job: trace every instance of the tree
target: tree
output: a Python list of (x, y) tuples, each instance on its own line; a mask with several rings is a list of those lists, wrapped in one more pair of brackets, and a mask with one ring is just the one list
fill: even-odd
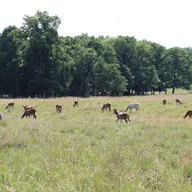
[(121, 95), (125, 92), (127, 91), (127, 85), (128, 83), (125, 77), (121, 75), (120, 68), (118, 64), (109, 64), (105, 63), (101, 60), (99, 60), (95, 66), (94, 72), (95, 76), (95, 95)]
[(145, 41), (138, 41), (136, 45), (136, 55), (134, 56), (131, 72), (133, 76), (133, 87), (135, 91), (138, 95), (143, 94), (144, 94), (145, 91), (147, 91), (151, 90), (151, 80), (152, 82), (151, 74), (153, 70), (152, 70), (151, 66), (155, 64), (155, 60), (154, 49), (149, 42)]
[(129, 95), (133, 93), (133, 91), (135, 88), (135, 83), (134, 70), (136, 55), (136, 40), (134, 37), (130, 37), (126, 36), (127, 37), (119, 36), (113, 42), (114, 48), (116, 53), (117, 61), (117, 62), (120, 66), (120, 70), (122, 75), (126, 78), (129, 83), (127, 87), (128, 92), (127, 92)]
[(188, 81), (186, 80), (190, 77), (186, 74), (188, 74), (190, 70), (190, 66), (191, 60), (189, 56), (189, 55), (185, 49), (177, 48), (179, 47), (176, 47), (168, 49), (164, 56), (164, 63), (166, 71), (166, 75), (167, 73), (169, 83), (172, 88), (172, 94), (176, 93), (175, 92), (175, 88), (177, 87), (181, 87), (183, 84), (183, 82)]
[(107, 74), (107, 78), (106, 81), (107, 83), (109, 88), (109, 92), (111, 92), (111, 95), (121, 95), (125, 92), (127, 91), (127, 86), (128, 82), (126, 78), (125, 77), (121, 75), (121, 73), (119, 65), (115, 64), (106, 64), (105, 66)]
[(94, 94), (94, 65), (95, 65), (97, 60), (96, 53), (93, 49), (89, 48), (79, 47), (81, 48), (77, 48), (74, 52), (74, 56), (76, 65), (75, 73), (70, 89), (71, 87), (71, 94), (74, 95), (86, 97)]
[(58, 96), (62, 96), (71, 94), (69, 90), (75, 73), (75, 63), (73, 58), (72, 57), (72, 45), (71, 38), (67, 38), (61, 37), (58, 39), (58, 43), (53, 47), (53, 55), (54, 61), (57, 67), (56, 73), (56, 77), (57, 81), (55, 89), (57, 97)]
[(23, 42), (22, 32), (16, 27), (14, 26), (10, 26), (6, 28), (3, 31), (0, 41), (0, 80), (1, 82), (0, 91), (2, 95), (7, 95), (15, 97), (20, 95), (20, 91), (19, 87), (21, 80), (21, 58), (20, 47)]
[(154, 94), (155, 91), (159, 89), (160, 82), (157, 71), (154, 65), (153, 65), (151, 66), (150, 66), (148, 70), (149, 70), (149, 71), (148, 75), (149, 74), (148, 79), (149, 83), (148, 81), (148, 87), (149, 85), (152, 94)]
[(28, 40), (28, 47), (24, 56), (25, 62), (24, 82), (26, 82), (24, 88), (26, 91), (25, 95), (36, 96), (34, 95), (45, 96), (50, 96), (55, 94), (55, 87), (57, 87), (57, 67), (55, 61), (53, 57), (53, 46), (57, 43), (58, 35), (57, 29), (58, 29), (60, 23), (60, 19), (56, 16), (50, 16), (46, 11), (44, 12), (37, 11), (37, 13), (33, 16), (24, 16), (24, 23), (21, 28), (25, 35), (27, 42)]

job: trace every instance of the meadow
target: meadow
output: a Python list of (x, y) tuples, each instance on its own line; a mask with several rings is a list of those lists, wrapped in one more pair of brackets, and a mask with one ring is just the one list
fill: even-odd
[[(86, 192), (142, 192), (146, 191), (151, 192), (157, 191), (170, 192), (187, 192), (192, 191), (192, 119), (182, 119), (188, 109), (192, 109), (192, 95), (188, 94), (174, 95), (166, 95), (162, 94), (151, 96), (115, 97), (103, 97), (75, 98), (69, 97), (50, 99), (0, 99), (0, 111), (3, 115), (3, 119), (0, 123), (0, 191), (5, 192)], [(108, 111), (102, 112), (100, 106), (107, 102), (111, 103), (113, 108), (118, 108), (119, 111), (124, 111), (128, 104), (132, 102), (136, 102), (140, 103), (140, 112), (133, 110), (130, 114), (131, 123), (120, 122), (116, 123), (116, 115)], [(29, 118), (21, 119), (24, 110), (22, 105), (30, 105), (37, 106), (37, 119)], [(61, 114), (56, 113), (55, 108), (56, 103), (63, 105), (63, 110)], [(12, 110), (5, 110), (6, 105), (10, 102), (15, 102), (15, 108)], [(180, 98), (183, 104), (178, 106), (175, 102), (175, 98)], [(79, 107), (72, 106), (75, 99), (79, 100)], [(167, 103), (165, 106), (161, 103), (163, 99), (167, 99)]]

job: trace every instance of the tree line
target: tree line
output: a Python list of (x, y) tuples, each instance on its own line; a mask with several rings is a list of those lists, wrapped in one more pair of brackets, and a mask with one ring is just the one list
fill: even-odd
[(163, 46), (156, 43), (144, 40), (139, 41), (133, 37), (126, 36), (110, 37), (99, 36), (99, 37), (90, 36), (83, 34), (73, 37), (68, 36), (64, 37), (58, 35), (58, 28), (61, 23), (59, 16), (51, 16), (46, 12), (37, 11), (34, 16), (25, 15), (23, 25), (19, 28), (15, 26), (7, 26), (0, 35), (0, 96), (3, 97), (7, 96), (12, 97), (29, 97), (76, 96), (86, 97), (88, 96), (109, 95), (113, 96), (122, 95), (142, 95), (149, 91), (153, 94), (156, 91), (166, 91), (167, 88), (172, 88), (173, 95), (176, 87), (181, 87), (187, 89), (191, 89), (192, 75), (192, 49), (176, 47), (167, 49)]

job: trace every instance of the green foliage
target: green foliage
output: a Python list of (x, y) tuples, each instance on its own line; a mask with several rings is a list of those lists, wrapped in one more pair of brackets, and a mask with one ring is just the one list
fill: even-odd
[(21, 60), (20, 46), (21, 46), (23, 42), (22, 33), (17, 27), (13, 26), (8, 26), (3, 32), (0, 41), (0, 79), (1, 77), (0, 92), (2, 94), (9, 94), (15, 96), (19, 96), (19, 89), (21, 78), (21, 72), (20, 68)]
[(80, 49), (76, 49), (74, 54), (75, 60), (74, 58), (76, 65), (76, 69), (73, 81), (71, 87), (71, 89), (73, 93), (73, 95), (75, 95), (84, 96), (82, 97), (93, 95), (94, 89), (94, 67), (97, 61), (96, 53), (93, 49), (89, 48), (78, 48)]
[[(177, 47), (169, 49), (166, 53), (164, 61), (165, 60), (167, 75), (168, 73), (169, 82), (173, 90), (172, 91), (173, 95), (176, 87), (182, 87), (183, 83), (183, 82), (187, 81), (188, 78), (189, 80), (189, 74), (191, 74), (191, 71), (189, 71), (190, 67), (191, 60), (189, 56), (189, 55), (185, 49), (181, 49), (181, 48), (180, 48)], [(189, 82), (188, 85), (189, 87)]]
[(133, 37), (126, 36), (110, 37), (98, 36), (100, 37), (89, 36), (85, 33), (74, 37), (65, 37), (59, 36), (57, 31), (61, 21), (58, 16), (51, 16), (46, 12), (37, 11), (34, 16), (25, 15), (23, 24), (20, 29), (14, 26), (7, 27), (0, 36), (0, 96), (21, 97), (32, 97), (69, 96), (81, 96), (85, 97), (93, 95), (143, 95), (147, 92), (162, 91), (166, 92), (167, 88), (172, 88), (172, 93), (174, 93), (176, 88), (180, 88), (189, 89), (192, 81), (192, 52), (191, 48), (179, 48), (177, 47), (168, 49), (158, 44), (144, 40), (139, 42)]
[(49, 16), (47, 12), (43, 12), (37, 11), (36, 15), (31, 17), (29, 16), (25, 16), (24, 21), (25, 21), (22, 27), (23, 32), (25, 35), (29, 44), (25, 54), (24, 55), (25, 63), (24, 70), (26, 73), (24, 76), (24, 83), (25, 81), (24, 87), (27, 95), (33, 96), (38, 95), (46, 96), (56, 94), (54, 89), (57, 85), (57, 67), (53, 57), (53, 47), (57, 42), (58, 35), (57, 30), (60, 23), (60, 19), (56, 16)]
[(121, 75), (119, 68), (120, 67), (116, 64), (107, 64), (101, 61), (98, 61), (95, 67), (95, 95), (116, 95), (121, 94), (126, 91), (127, 83), (127, 81), (125, 77)]

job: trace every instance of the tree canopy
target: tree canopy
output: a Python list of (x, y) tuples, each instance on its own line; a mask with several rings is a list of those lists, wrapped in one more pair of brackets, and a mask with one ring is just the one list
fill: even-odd
[(84, 97), (102, 95), (131, 95), (135, 94), (140, 95), (150, 91), (152, 93), (157, 90), (164, 91), (168, 88), (172, 88), (172, 94), (179, 87), (189, 89), (192, 87), (192, 48), (183, 48), (175, 47), (168, 49), (154, 42), (150, 42), (145, 40), (139, 42), (136, 38), (127, 36), (109, 37), (100, 36), (96, 37), (83, 34), (73, 37), (68, 36), (64, 37), (58, 35), (58, 29), (61, 22), (59, 16), (51, 16), (46, 12), (37, 11), (34, 16), (25, 15), (23, 25), (19, 28), (15, 26), (7, 26), (0, 35), (0, 94), (3, 98), (4, 96), (17, 97), (29, 97), (74, 96), (80, 96)]

